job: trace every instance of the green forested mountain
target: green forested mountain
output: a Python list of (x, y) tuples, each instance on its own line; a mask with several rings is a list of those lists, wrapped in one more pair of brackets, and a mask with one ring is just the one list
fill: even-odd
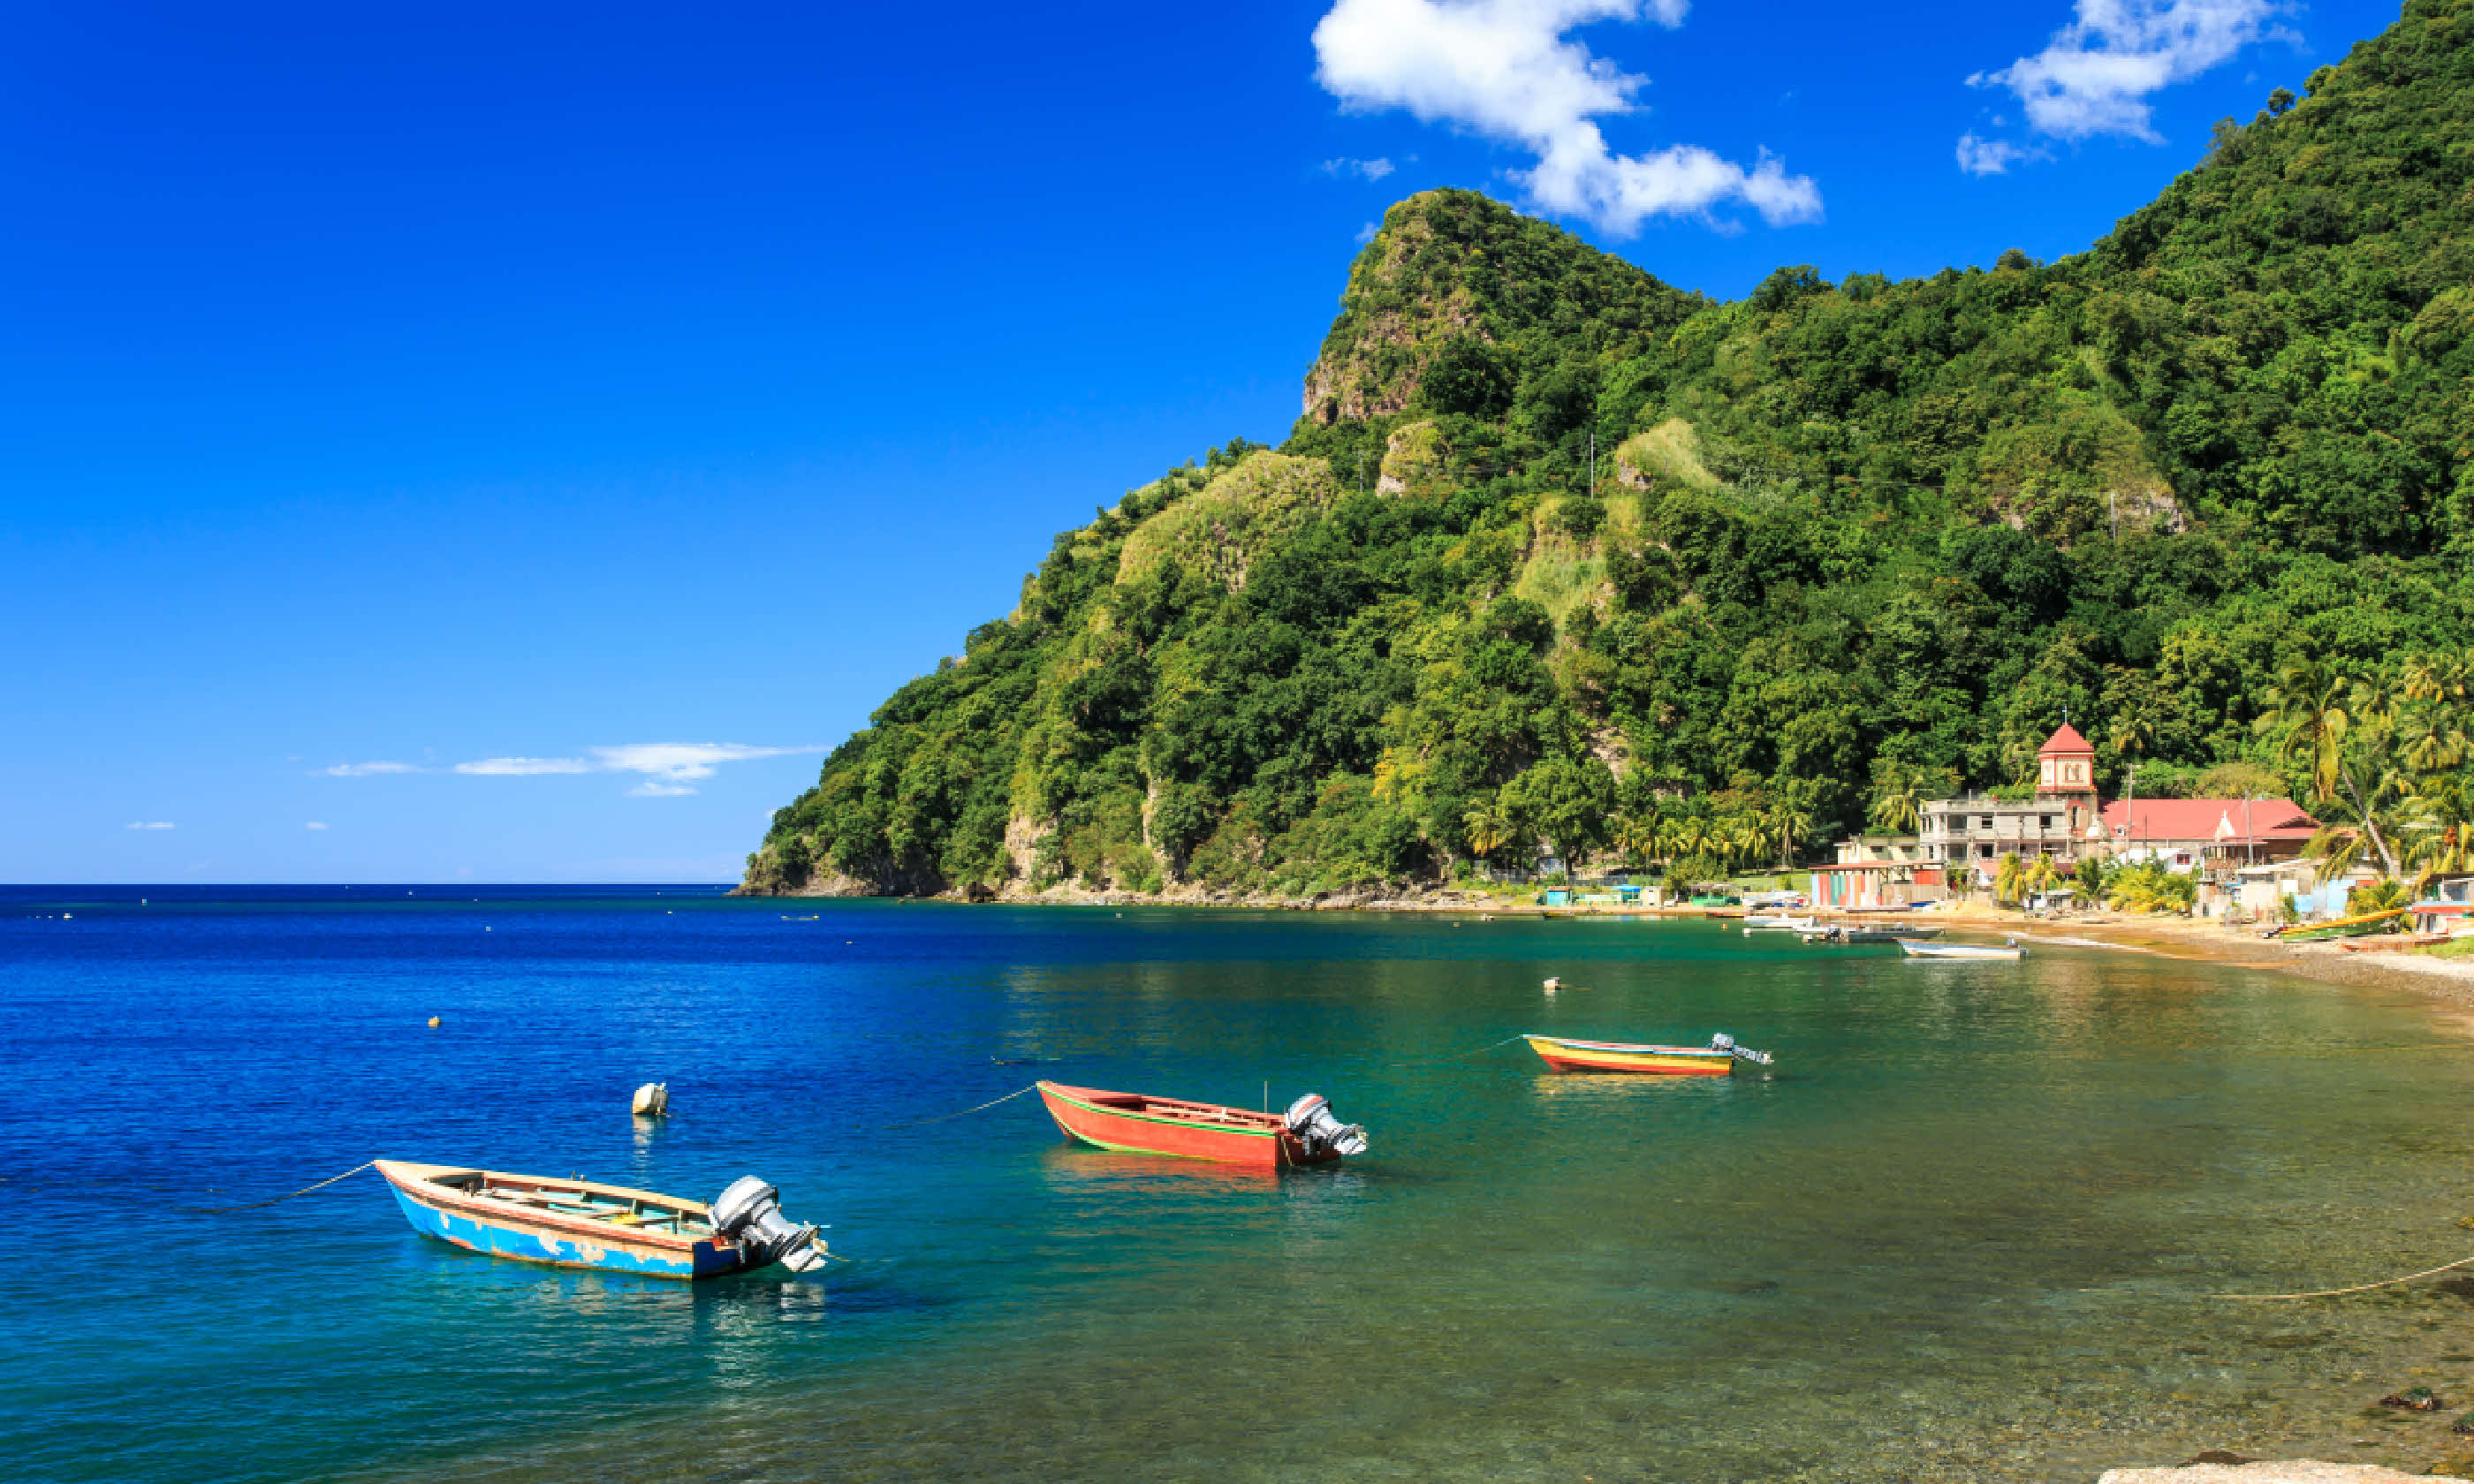
[(2465, 654), (2474, 627), (2474, 0), (2411, 0), (2396, 27), (2217, 135), (2205, 158), (2084, 253), (2047, 266), (2025, 257), (1903, 281), (1783, 267), (1740, 303), (1711, 303), (1475, 193), (1439, 190), (1400, 202), (1355, 262), (1287, 443), (1275, 450), (1237, 441), (1143, 486), (1056, 539), (1010, 613), (972, 632), (965, 652), (896, 692), (777, 819), (747, 871), (750, 890), (1213, 886), (1245, 890), (1435, 878), (1475, 856), (1531, 850), (1767, 860), (1953, 785), (2011, 786), (2063, 713), (2097, 743), (2108, 788), (2134, 763), (2144, 791), (2192, 789), (2207, 770), (2358, 809), (2397, 829), (2446, 817), (2434, 793), (2465, 795)]

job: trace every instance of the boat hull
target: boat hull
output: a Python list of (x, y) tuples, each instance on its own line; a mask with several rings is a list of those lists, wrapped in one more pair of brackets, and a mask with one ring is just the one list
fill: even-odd
[(2025, 956), (2025, 948), (2014, 946), (1996, 946), (1968, 945), (1929, 944), (1911, 941), (1901, 941), (1900, 945), (1905, 956), (1911, 959), (1960, 962), (2018, 961)]
[[(412, 1228), (422, 1233), (475, 1253), (553, 1266), (591, 1269), (683, 1280), (721, 1277), (755, 1267), (741, 1249), (724, 1239), (625, 1230), (596, 1220), (523, 1212), (435, 1184), (435, 1175), (480, 1174), (487, 1180), (531, 1181), (537, 1178), (385, 1161), (376, 1162)], [(703, 1213), (702, 1205), (592, 1183), (565, 1182), (563, 1185), (601, 1194), (657, 1201), (670, 1207)]]
[(1268, 1169), (1331, 1162), (1340, 1156), (1309, 1157), (1279, 1115), (1232, 1108), (1065, 1086), (1043, 1081), (1036, 1085), (1049, 1113), (1064, 1134), (1087, 1145), (1113, 1152), (1136, 1153)]
[(1721, 1076), (1732, 1074), (1737, 1059), (1730, 1052), (1699, 1048), (1576, 1041), (1554, 1038), (1526, 1037), (1529, 1045), (1551, 1069), (1561, 1072), (1626, 1073), (1630, 1074)]

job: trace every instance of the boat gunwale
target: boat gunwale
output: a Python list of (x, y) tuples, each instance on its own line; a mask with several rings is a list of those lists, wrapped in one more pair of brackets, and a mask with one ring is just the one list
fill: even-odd
[[(1042, 1092), (1083, 1111), (1106, 1116), (1162, 1124), (1182, 1129), (1205, 1131), (1259, 1138), (1277, 1139), (1288, 1131), (1281, 1115), (1181, 1099), (1154, 1098), (1147, 1094), (1112, 1092), (1108, 1089), (1071, 1087), (1042, 1080), (1034, 1084)], [(1249, 1120), (1258, 1120), (1253, 1127), (1181, 1117), (1156, 1115), (1143, 1112), (1085, 1101), (1075, 1093), (1105, 1093), (1109, 1095), (1141, 1098), (1146, 1106), (1164, 1104), (1239, 1114)]]
[[(716, 1232), (701, 1236), (638, 1226), (617, 1226), (605, 1220), (500, 1202), (436, 1184), (435, 1175), (477, 1174), (485, 1180), (544, 1183), (647, 1202), (711, 1220), (710, 1205), (618, 1185), (582, 1180), (559, 1182), (554, 1178), (483, 1169), (476, 1166), (442, 1165), (382, 1160), (374, 1161), (381, 1176), (399, 1192), (431, 1209), (454, 1210), (493, 1226), (513, 1230), (538, 1230), (592, 1238), (597, 1246), (647, 1245), (691, 1255), (701, 1245), (710, 1245), (717, 1254), (735, 1252), (739, 1245)], [(399, 1178), (401, 1169), (430, 1172), (410, 1178)]]
[(1734, 1053), (1706, 1046), (1689, 1047), (1648, 1043), (1626, 1043), (1592, 1041), (1524, 1033), (1523, 1039), (1535, 1043), (1540, 1042), (1585, 1050), (1697, 1057), (1714, 1060), (1734, 1060)]

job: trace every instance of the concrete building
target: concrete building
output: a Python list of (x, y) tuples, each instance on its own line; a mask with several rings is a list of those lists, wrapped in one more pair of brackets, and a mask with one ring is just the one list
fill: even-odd
[(2032, 799), (2013, 802), (1979, 794), (1928, 802), (1922, 807), (1920, 838), (1927, 859), (1953, 867), (1974, 863), (1989, 874), (2001, 854), (2052, 855), (2074, 860), (2084, 847), (2087, 830), (2098, 823), (2098, 802), (2094, 778), (2094, 748), (2066, 723), (2039, 750), (2037, 789)]
[(1991, 880), (2002, 855), (2049, 856), (2065, 869), (2091, 852), (2117, 862), (2154, 860), (2174, 871), (2215, 871), (2294, 858), (2317, 829), (2317, 822), (2290, 800), (2122, 800), (2101, 803), (2095, 782), (2095, 749), (2075, 729), (2064, 724), (2039, 749), (2036, 789), (2028, 800), (2003, 800), (1980, 793), (1928, 802), (1920, 808), (1920, 832), (1913, 841), (1856, 838), (1837, 845), (1838, 863), (1938, 866), (1942, 879), (1954, 888)]

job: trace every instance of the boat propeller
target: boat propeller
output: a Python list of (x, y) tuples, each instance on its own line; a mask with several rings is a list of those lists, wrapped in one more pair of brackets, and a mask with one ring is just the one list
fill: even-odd
[(710, 1207), (716, 1232), (736, 1241), (755, 1258), (752, 1267), (777, 1261), (798, 1274), (824, 1266), (828, 1255), (816, 1239), (817, 1226), (792, 1223), (780, 1209), (777, 1187), (755, 1176), (744, 1176), (732, 1183)]
[(1331, 1153), (1346, 1157), (1361, 1155), (1369, 1148), (1369, 1141), (1362, 1125), (1339, 1123), (1322, 1095), (1310, 1093), (1298, 1099), (1286, 1111), (1285, 1123), (1290, 1132), (1303, 1144), (1310, 1158)]
[(1731, 1053), (1735, 1059), (1754, 1065), (1766, 1066), (1773, 1064), (1774, 1058), (1770, 1053), (1744, 1047), (1735, 1042), (1733, 1037), (1725, 1033), (1715, 1033), (1712, 1038), (1710, 1048), (1712, 1052), (1721, 1051)]

